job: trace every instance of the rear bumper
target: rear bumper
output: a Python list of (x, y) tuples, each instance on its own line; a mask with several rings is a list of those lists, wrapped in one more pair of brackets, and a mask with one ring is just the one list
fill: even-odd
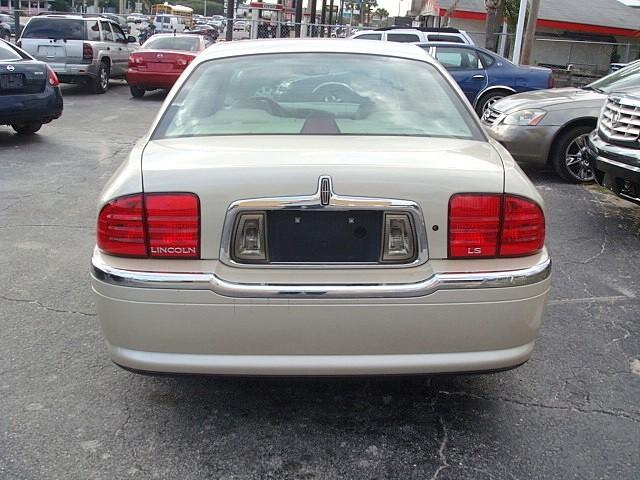
[(128, 84), (148, 88), (168, 89), (172, 87), (178, 79), (181, 73), (182, 72), (172, 73), (142, 72), (137, 70), (129, 69), (127, 72), (126, 79)]
[(0, 124), (9, 125), (13, 124), (39, 122), (46, 123), (61, 116), (63, 109), (63, 100), (59, 88), (47, 86), (43, 92), (35, 94), (26, 94), (8, 95), (0, 97)]
[(60, 81), (64, 83), (69, 83), (78, 77), (86, 77), (93, 78), (97, 77), (99, 68), (99, 63), (95, 62), (90, 64), (80, 64), (64, 63), (48, 62), (57, 75)]
[(484, 125), (490, 136), (502, 144), (511, 154), (517, 161), (541, 163), (543, 164), (547, 163), (551, 146), (556, 135), (560, 128), (559, 126), (527, 126), (505, 125), (500, 123), (499, 118), (493, 126)]
[[(495, 273), (496, 283), (479, 282), (474, 274), (435, 274), (439, 281), (427, 290), (412, 290), (415, 283), (386, 285), (384, 294), (376, 285), (284, 285), (231, 283), (220, 288), (219, 275), (184, 274), (183, 282), (176, 283), (175, 273), (167, 274), (164, 289), (155, 273), (115, 271), (105, 265), (107, 258), (97, 253), (92, 262), (92, 284), (99, 316), (112, 359), (124, 367), (143, 371), (177, 373), (271, 375), (339, 375), (429, 373), (495, 370), (519, 365), (529, 358), (541, 323), (545, 299), (550, 285), (550, 260), (544, 251), (529, 268)], [(259, 287), (276, 288), (268, 292)]]
[(640, 148), (636, 149), (609, 144), (599, 137), (597, 130), (589, 136), (588, 147), (588, 152), (597, 183), (624, 199), (640, 204)]

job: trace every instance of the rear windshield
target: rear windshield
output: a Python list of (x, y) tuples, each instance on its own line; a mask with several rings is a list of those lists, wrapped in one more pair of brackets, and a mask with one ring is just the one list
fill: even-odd
[(168, 106), (154, 134), (154, 138), (225, 135), (329, 135), (414, 136), (483, 139), (479, 128), (451, 86), (435, 67), (425, 62), (382, 56), (326, 53), (322, 54), (277, 54), (248, 56), (207, 61), (197, 67)]
[(76, 40), (82, 40), (85, 38), (84, 33), (84, 20), (58, 18), (54, 19), (48, 18), (39, 18), (35, 17), (30, 20), (22, 34), (22, 38), (34, 38)]
[(5, 43), (0, 41), (0, 61), (11, 61), (22, 60), (22, 56), (15, 50), (11, 47)]
[(152, 37), (141, 47), (146, 49), (165, 50), (187, 51), (194, 52), (198, 51), (199, 45), (199, 38), (195, 37), (178, 37), (171, 36), (167, 37)]

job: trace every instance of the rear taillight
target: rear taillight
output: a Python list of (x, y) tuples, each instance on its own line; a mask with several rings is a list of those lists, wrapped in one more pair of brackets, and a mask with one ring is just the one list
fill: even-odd
[(176, 66), (181, 67), (185, 67), (192, 61), (194, 57), (190, 56), (179, 56), (176, 60)]
[(190, 193), (148, 193), (125, 196), (111, 201), (103, 207), (98, 216), (97, 233), (97, 246), (106, 253), (119, 256), (165, 258), (200, 258), (200, 210), (198, 196)]
[(553, 75), (554, 74), (550, 74), (548, 82), (548, 88), (550, 89), (555, 87), (555, 79)]
[(144, 59), (141, 55), (136, 55), (134, 54), (129, 57), (128, 67), (132, 68), (145, 65), (146, 63)]
[(90, 43), (83, 43), (83, 61), (90, 63), (93, 61), (93, 49)]
[(449, 204), (449, 219), (448, 242), (449, 258), (484, 258), (525, 256), (538, 252), (543, 248), (545, 235), (545, 220), (543, 211), (537, 203), (521, 197), (505, 194), (458, 194), (451, 198)]
[(59, 80), (56, 74), (51, 67), (47, 66), (48, 76), (48, 81), (51, 86), (58, 86), (59, 84)]

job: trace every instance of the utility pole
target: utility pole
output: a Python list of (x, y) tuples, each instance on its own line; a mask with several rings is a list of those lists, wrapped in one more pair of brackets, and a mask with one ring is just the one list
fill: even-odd
[[(302, 12), (303, 9), (302, 0), (295, 0), (295, 37), (298, 38), (301, 36)], [(312, 14), (314, 13), (313, 11)]]
[(328, 36), (331, 37), (333, 29), (334, 19), (333, 13), (334, 7), (334, 0), (330, 0), (329, 13), (328, 21), (329, 27), (329, 31)]
[(227, 0), (227, 14), (226, 31), (226, 35), (225, 37), (226, 41), (233, 41), (233, 30), (234, 16), (235, 9), (234, 0)]
[(520, 0), (520, 7), (516, 31), (515, 43), (512, 62), (519, 66), (520, 62), (525, 19), (527, 7), (527, 0)]
[(310, 3), (309, 9), (310, 17), (309, 21), (311, 25), (312, 25), (310, 29), (311, 35), (309, 36), (314, 37), (315, 37), (317, 32), (316, 31), (315, 23), (316, 23), (317, 0), (311, 0)]
[(521, 60), (521, 63), (525, 65), (530, 65), (532, 61), (536, 29), (540, 3), (540, 0), (531, 0), (531, 4), (526, 29), (524, 35), (523, 48)]
[(321, 20), (320, 25), (321, 23), (320, 32), (320, 37), (324, 37), (325, 32), (326, 16), (326, 4), (327, 0), (322, 0), (321, 15)]

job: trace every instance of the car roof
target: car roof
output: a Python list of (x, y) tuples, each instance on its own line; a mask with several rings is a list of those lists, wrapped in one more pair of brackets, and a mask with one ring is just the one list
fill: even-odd
[(30, 18), (64, 19), (87, 20), (102, 20), (117, 23), (112, 18), (104, 16), (101, 14), (91, 14), (87, 15), (75, 14), (41, 14)]
[(347, 41), (340, 39), (262, 39), (258, 40), (246, 40), (235, 42), (226, 42), (215, 44), (207, 49), (204, 54), (198, 56), (198, 63), (209, 59), (236, 56), (284, 53), (345, 53), (390, 56), (423, 61), (433, 64), (437, 64), (433, 58), (421, 48), (409, 43), (371, 41), (364, 40), (360, 41)]

